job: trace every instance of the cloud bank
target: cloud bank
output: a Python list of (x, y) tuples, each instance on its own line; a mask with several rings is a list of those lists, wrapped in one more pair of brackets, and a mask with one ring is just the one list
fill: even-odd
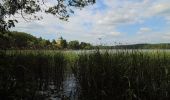
[[(59, 20), (55, 17), (51, 15), (40, 13), (38, 14), (43, 16), (43, 20), (37, 21), (25, 22), (22, 18), (18, 18), (19, 22), (13, 30), (22, 31), (27, 32), (36, 36), (41, 36), (48, 39), (54, 39), (62, 36), (68, 40), (74, 40), (85, 41), (93, 43), (98, 43), (98, 39), (101, 38), (103, 39), (99, 41), (106, 44), (110, 44), (115, 41), (125, 43), (140, 43), (149, 42), (153, 43), (160, 42), (170, 42), (169, 37), (170, 39), (170, 0), (97, 0), (97, 3), (91, 6), (86, 7), (82, 10), (78, 9), (75, 9), (75, 14), (70, 17), (69, 22), (66, 22)], [(51, 0), (45, 3), (48, 5), (52, 5)]]

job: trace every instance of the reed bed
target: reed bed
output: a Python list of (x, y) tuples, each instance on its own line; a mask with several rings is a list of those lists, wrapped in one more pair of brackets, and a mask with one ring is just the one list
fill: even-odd
[[(170, 100), (170, 54), (167, 50), (166, 52), (162, 51), (146, 52), (148, 51), (143, 52), (142, 50), (129, 50), (103, 51), (98, 50), (94, 51), (82, 52), (78, 53), (74, 52), (64, 52), (56, 51), (48, 50), (50, 51), (36, 50), (33, 51), (29, 50), (22, 50), (20, 51), (13, 50), (9, 51), (0, 51), (0, 100), (42, 100), (49, 99), (52, 95), (55, 99), (59, 98), (62, 100)], [(69, 94), (77, 95), (76, 98), (72, 99), (63, 95), (63, 82), (67, 77), (66, 73), (74, 74), (74, 79), (76, 79), (76, 83), (77, 93), (71, 93)]]
[(0, 100), (42, 100), (49, 97), (51, 95), (60, 91), (62, 84), (63, 81), (65, 68), (66, 62), (65, 58), (63, 54), (59, 52), (51, 53), (35, 51), (28, 51), (30, 52), (24, 51), (1, 51), (0, 54)]
[(170, 57), (168, 52), (142, 52), (139, 50), (133, 50), (129, 52), (130, 51), (127, 50), (123, 51), (117, 51), (113, 53), (107, 51), (102, 53), (98, 51), (88, 54), (80, 54), (78, 59), (73, 68), (72, 68), (74, 73), (77, 80), (79, 91), (79, 99), (82, 100), (169, 100), (170, 98), (170, 72), (169, 74), (170, 68)]

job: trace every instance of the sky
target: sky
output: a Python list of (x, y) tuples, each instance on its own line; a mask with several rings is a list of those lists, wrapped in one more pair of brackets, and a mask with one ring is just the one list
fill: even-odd
[[(49, 40), (56, 39), (62, 36), (65, 39), (69, 41), (73, 40), (77, 40), (87, 42), (94, 44), (115, 45), (113, 44), (117, 43), (127, 44), (146, 43), (165, 43), (170, 42), (170, 0), (96, 0), (96, 4), (80, 9), (75, 9), (75, 14), (70, 17), (68, 22), (59, 20), (58, 18), (49, 14), (40, 13), (39, 15), (44, 17), (41, 21), (36, 20), (28, 22), (24, 21), (21, 17), (18, 17), (19, 23), (17, 23), (15, 28), (11, 30), (17, 31), (26, 32), (33, 35), (37, 37), (41, 37)], [(46, 5), (51, 5), (53, 4), (52, 0), (46, 0)]]

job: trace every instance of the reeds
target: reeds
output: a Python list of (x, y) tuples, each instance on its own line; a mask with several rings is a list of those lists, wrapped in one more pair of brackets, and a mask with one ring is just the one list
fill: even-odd
[(169, 100), (170, 98), (170, 72), (169, 74), (170, 66), (170, 61), (169, 54), (164, 52), (158, 52), (150, 53), (152, 52), (132, 51), (118, 51), (114, 53), (108, 52), (107, 51), (103, 53), (96, 51), (97, 52), (86, 54), (81, 54), (73, 69), (74, 72), (76, 77), (79, 84), (80, 100)]
[(1, 52), (0, 63), (0, 99), (3, 100), (42, 100), (46, 98), (54, 92), (59, 92), (62, 86), (62, 84), (64, 76), (66, 61), (63, 54), (59, 52), (47, 53), (37, 51), (29, 52), (20, 51), (12, 52), (6, 51), (8, 52)]
[(61, 92), (63, 87), (63, 82), (66, 77), (65, 73), (69, 71), (70, 74), (74, 73), (74, 75), (77, 81), (78, 96), (78, 100), (170, 100), (170, 52), (162, 52), (158, 51), (150, 52), (139, 50), (133, 50), (101, 51), (98, 50), (96, 51), (76, 53), (66, 53), (55, 51), (23, 51), (0, 51), (0, 100), (43, 100), (48, 98), (52, 96), (58, 97), (63, 99), (66, 98)]

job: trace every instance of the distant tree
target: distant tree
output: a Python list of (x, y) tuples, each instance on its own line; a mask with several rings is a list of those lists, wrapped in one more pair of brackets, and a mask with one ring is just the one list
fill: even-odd
[(42, 41), (43, 40), (41, 36), (40, 38), (37, 39), (40, 41)]
[(67, 42), (64, 38), (63, 40), (63, 37), (60, 37), (57, 41), (57, 46), (59, 49), (63, 49), (67, 48)]
[(61, 49), (63, 49), (67, 48), (67, 41), (63, 39), (62, 38), (61, 42), (60, 46), (61, 44)]
[(47, 48), (51, 48), (52, 44), (49, 40), (46, 40), (45, 48), (46, 47)]
[(69, 49), (79, 49), (79, 41), (75, 40), (74, 41), (70, 41), (68, 45)]
[[(55, 40), (54, 40), (51, 42), (48, 40), (41, 38), (43, 37), (37, 38), (29, 34), (22, 32), (17, 32), (13, 31), (15, 32), (7, 32), (1, 33), (0, 31), (0, 48), (3, 49), (18, 49), (16, 48), (21, 49), (55, 49), (57, 48), (57, 44)], [(61, 42), (62, 48), (66, 48), (67, 46), (67, 41), (63, 39)]]
[(92, 45), (89, 43), (88, 42), (84, 49), (92, 49)]
[(51, 48), (56, 49), (57, 47), (57, 42), (53, 39), (51, 43), (52, 47), (51, 45)]
[(90, 43), (81, 42), (80, 45), (80, 49), (92, 49), (92, 47)]
[(14, 41), (14, 46), (20, 48), (25, 48), (29, 47), (30, 43), (36, 41), (36, 38), (29, 34), (28, 34), (21, 32), (13, 32), (11, 33), (12, 39), (13, 43)]
[[(24, 20), (25, 19), (27, 21), (34, 19), (40, 20), (41, 18), (41, 16), (36, 16), (37, 11), (38, 12), (42, 12), (49, 13), (58, 17), (59, 19), (67, 21), (70, 15), (74, 13), (73, 9), (76, 7), (77, 8), (82, 8), (88, 5), (96, 3), (95, 2), (95, 0), (53, 0), (57, 3), (52, 6), (49, 6), (45, 5), (45, 0), (1, 0), (0, 3), (0, 31), (3, 31), (9, 29), (7, 28), (15, 27), (15, 23), (19, 22), (15, 19), (9, 19), (11, 18), (7, 16), (14, 16), (16, 14), (20, 14)], [(44, 9), (44, 6), (46, 6), (46, 9)], [(29, 15), (30, 17), (27, 16)]]
[(47, 45), (47, 41), (44, 39), (43, 38), (40, 42), (40, 47), (43, 48), (47, 48), (48, 46)]
[(27, 48), (31, 48), (31, 49), (35, 48), (35, 42), (31, 41), (27, 41)]
[(46, 40), (46, 45), (51, 45), (51, 42), (48, 40)]
[(83, 42), (81, 42), (80, 45), (80, 49), (84, 49), (87, 45), (87, 43)]
[(53, 38), (52, 43), (54, 46), (56, 43), (56, 42)]

